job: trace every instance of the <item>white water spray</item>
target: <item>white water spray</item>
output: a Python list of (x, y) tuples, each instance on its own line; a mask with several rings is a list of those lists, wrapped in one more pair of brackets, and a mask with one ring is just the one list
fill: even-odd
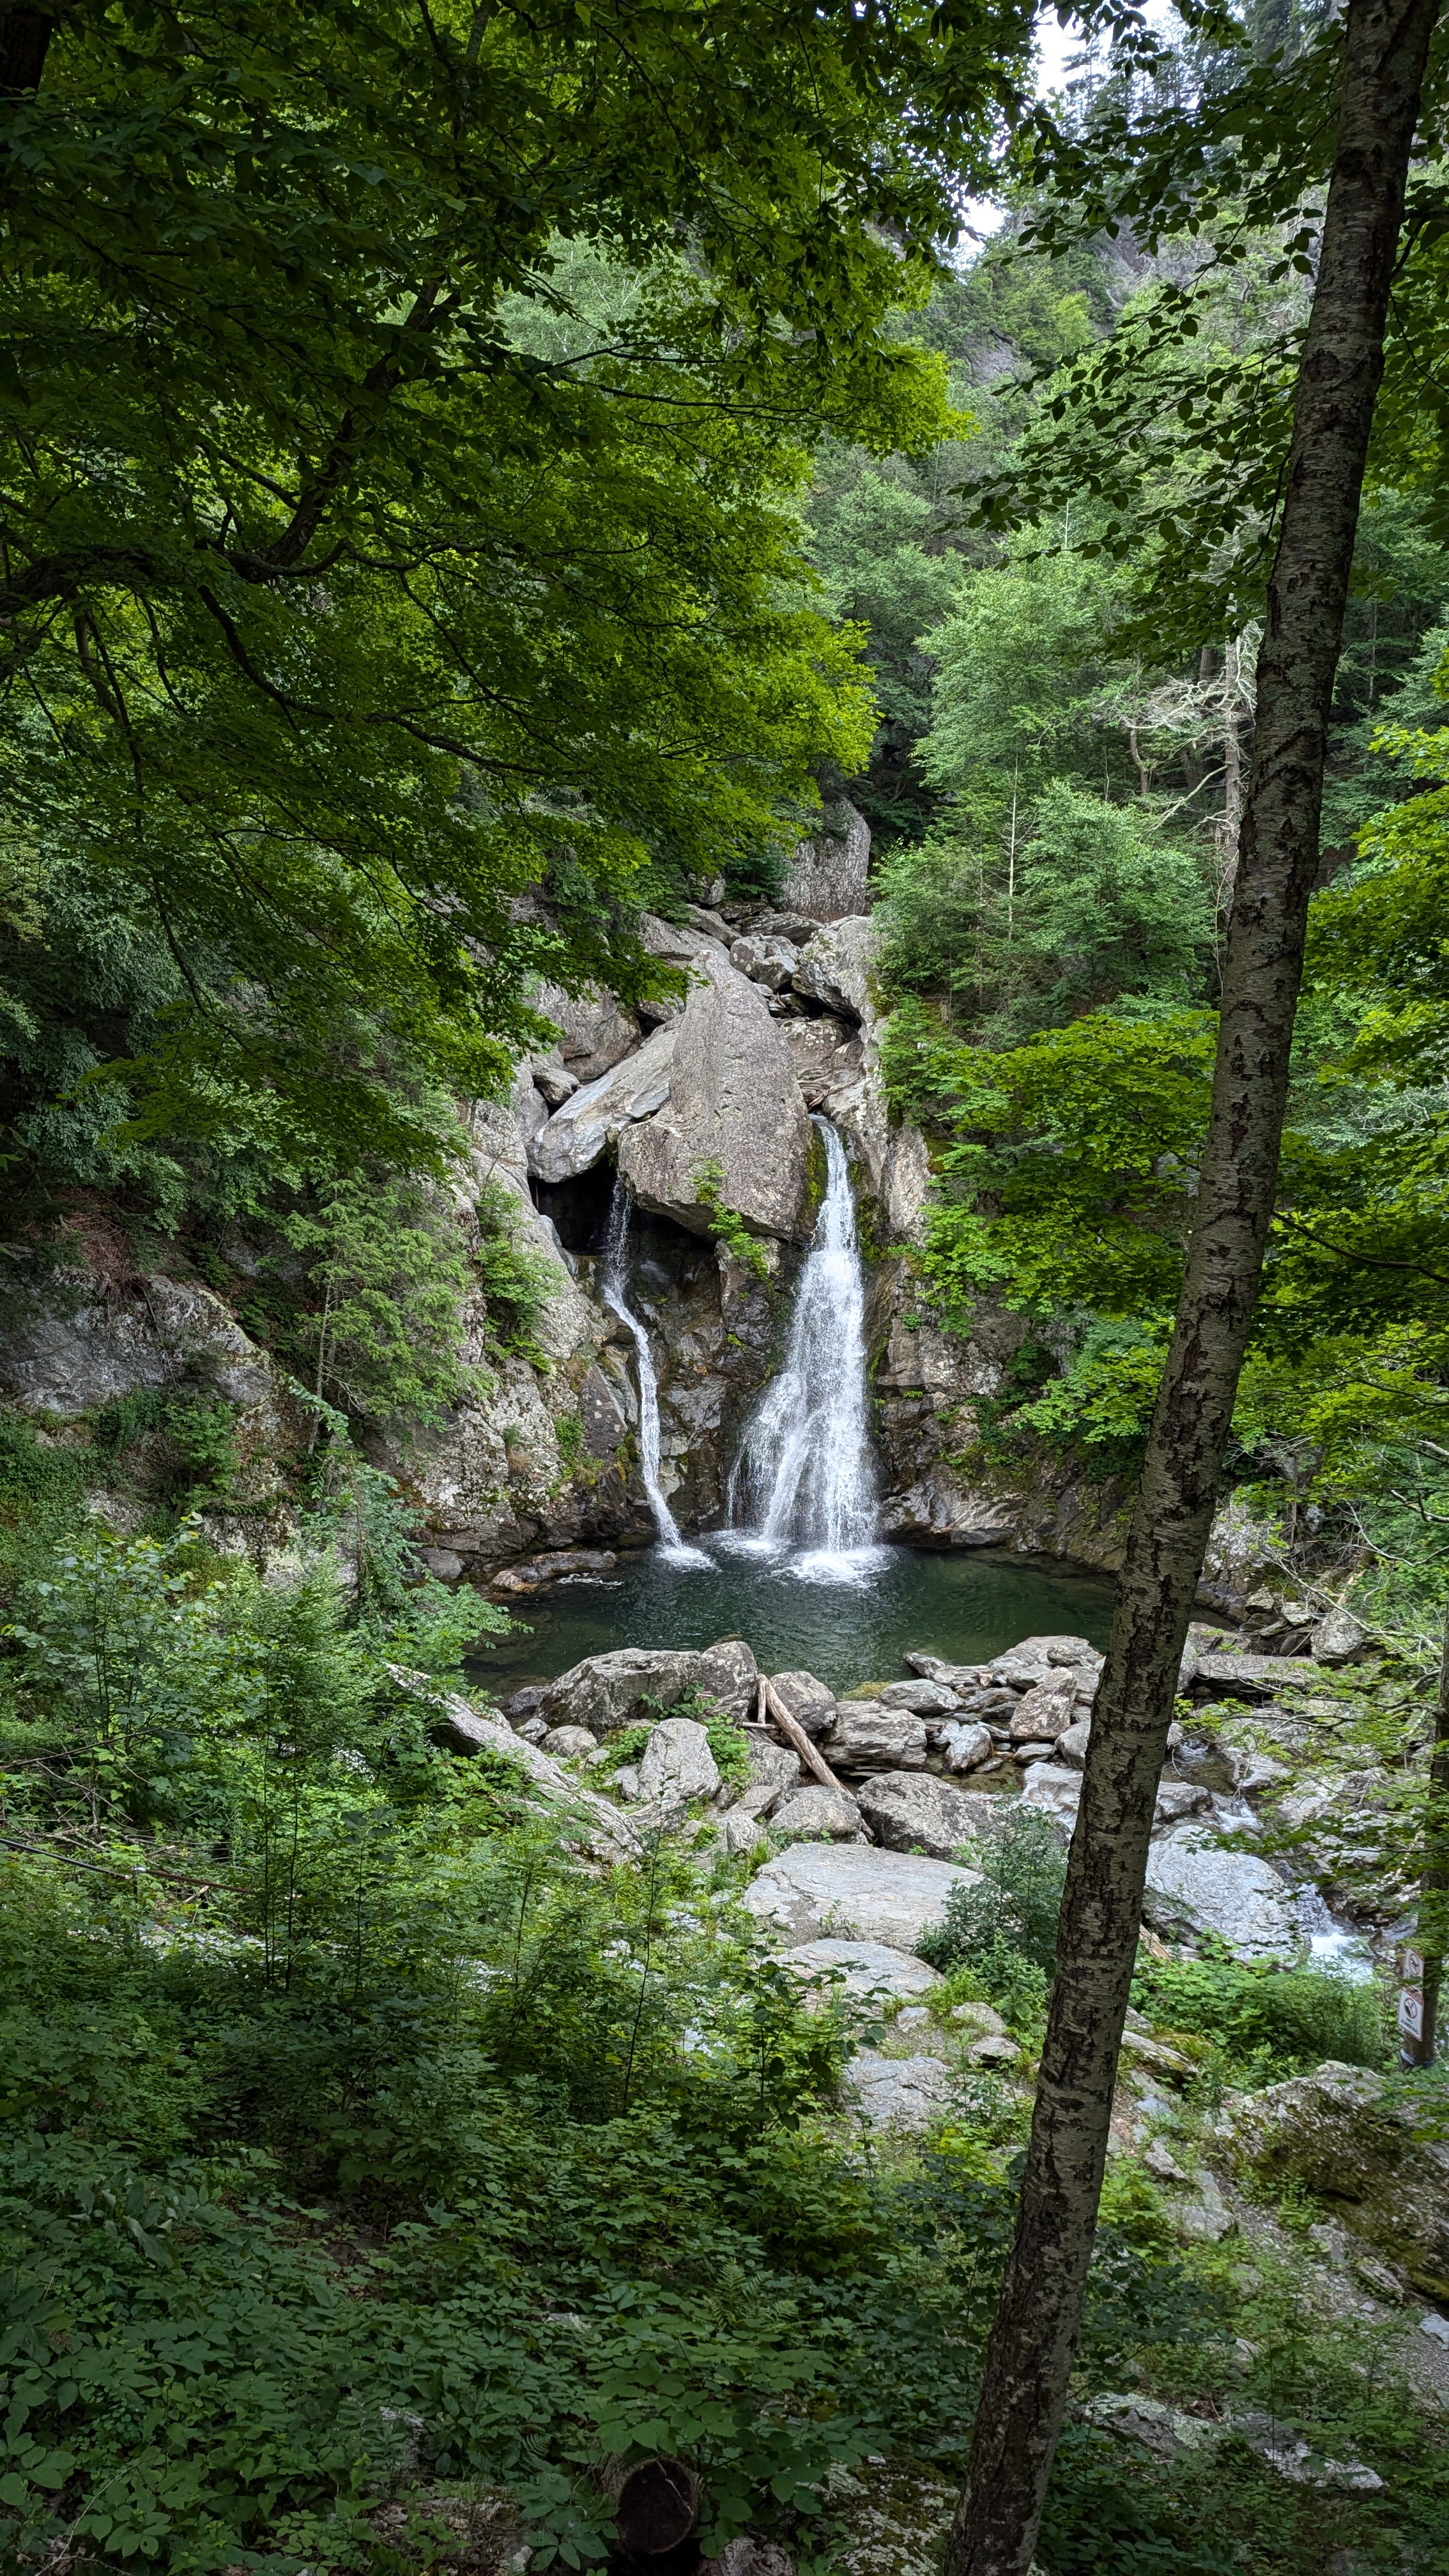
[(863, 1273), (847, 1161), (839, 1135), (823, 1118), (815, 1117), (827, 1156), (827, 1189), (797, 1289), (784, 1367), (767, 1388), (747, 1427), (730, 1481), (729, 1513), (732, 1526), (752, 1528), (760, 1542), (777, 1547), (794, 1544), (834, 1559), (869, 1545), (875, 1529), (875, 1475), (868, 1430)]
[(627, 1184), (616, 1178), (606, 1227), (602, 1292), (604, 1304), (625, 1324), (635, 1343), (639, 1385), (639, 1447), (642, 1478), (663, 1549), (674, 1562), (708, 1567), (712, 1561), (704, 1552), (686, 1545), (664, 1494), (660, 1477), (660, 1427), (657, 1378), (647, 1329), (627, 1304), (628, 1246), (631, 1206)]

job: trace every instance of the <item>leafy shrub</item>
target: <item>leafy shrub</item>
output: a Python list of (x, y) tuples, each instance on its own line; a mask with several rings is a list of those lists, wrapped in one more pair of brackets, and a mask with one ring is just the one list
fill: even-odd
[(723, 1197), (724, 1174), (722, 1165), (716, 1160), (707, 1160), (696, 1165), (693, 1176), (696, 1202), (708, 1212), (712, 1239), (723, 1243), (732, 1256), (748, 1265), (762, 1282), (769, 1282), (770, 1268), (764, 1245), (751, 1231), (740, 1214), (728, 1206)]
[(946, 1975), (963, 1970), (1014, 2026), (1029, 2028), (1043, 2019), (1048, 1982), (1055, 1965), (1057, 1923), (1065, 1880), (1066, 1852), (1052, 1820), (1019, 1801), (1010, 1801), (990, 1833), (966, 1848), (965, 1855), (982, 1876), (976, 1886), (952, 1888), (942, 1923), (928, 1932), (918, 1945), (922, 1956)]
[(1157, 2026), (1214, 2040), (1232, 2065), (1260, 2064), (1275, 2075), (1302, 2072), (1329, 2058), (1369, 2067), (1384, 2065), (1388, 2052), (1385, 2006), (1378, 1986), (1315, 1970), (1245, 1966), (1225, 1956), (1187, 1960), (1140, 1960), (1133, 1981), (1133, 1999)]

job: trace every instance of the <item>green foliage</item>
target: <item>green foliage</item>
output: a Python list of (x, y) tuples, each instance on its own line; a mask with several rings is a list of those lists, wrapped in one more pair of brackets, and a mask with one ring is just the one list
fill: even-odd
[[(798, 2517), (804, 2556), (829, 2466), (887, 2447), (962, 2466), (979, 2352), (1011, 2223), (1006, 2185), (950, 2154), (893, 2175), (867, 2166), (832, 2134), (828, 2105), (852, 2032), (842, 2010), (805, 2011), (796, 1980), (735, 1903), (738, 1868), (656, 1842), (637, 1864), (602, 1874), (532, 1807), (515, 1766), (442, 1755), (428, 1740), (426, 1699), (394, 1680), (388, 1590), (403, 1577), (401, 1509), (380, 1478), (328, 1507), (338, 1541), (371, 1527), (371, 1610), (361, 1620), (321, 1560), (281, 1584), (201, 1563), (194, 1545), (106, 1539), (61, 1559), (27, 1595), (17, 1716), (0, 1745), (11, 1852), (0, 1867), (0, 2213), (7, 2268), (0, 2549), (33, 2555), (65, 2529), (103, 2564), (376, 2571), (376, 2503), (508, 2487), (542, 2563), (591, 2564), (607, 2551), (600, 2462), (677, 2452), (700, 2465), (712, 2496), (711, 2549), (737, 2528)], [(1111, 2240), (1095, 2270), (1082, 2351), (1094, 2369), (1193, 2331), (1199, 2314), (1179, 2274)], [(416, 2470), (398, 2427), (418, 2417)]]
[(705, 1208), (709, 1217), (712, 1238), (723, 1243), (734, 1258), (747, 1264), (761, 1282), (768, 1282), (771, 1272), (764, 1244), (751, 1231), (739, 1213), (728, 1206), (723, 1197), (724, 1179), (723, 1166), (716, 1160), (705, 1160), (695, 1166), (693, 1177), (696, 1202)]
[(795, 497), (805, 441), (827, 427), (881, 446), (923, 444), (946, 418), (941, 363), (887, 331), (892, 305), (926, 288), (964, 169), (984, 169), (1030, 39), (1022, 12), (908, 10), (867, 26), (807, 9), (647, 16), (620, 5), (415, 17), (382, 0), (352, 10), (341, 50), (333, 10), (167, 5), (115, 14), (91, 0), (56, 21), (39, 91), (6, 100), (6, 148), (27, 173), (6, 289), (5, 508), (11, 642), (7, 801), (23, 897), (8, 904), (16, 942), (44, 938), (49, 871), (73, 856), (148, 950), (151, 1023), (86, 1036), (143, 1135), (242, 1133), (268, 1150), (377, 1152), (409, 1169), (437, 1150), (405, 1068), (467, 1095), (504, 1076), (506, 1046), (540, 1036), (529, 979), (639, 990), (658, 976), (631, 927), (648, 870), (674, 883), (782, 837), (782, 809), (813, 804), (812, 762), (855, 764), (871, 722), (853, 651), (803, 595)]
[(947, 992), (953, 1019), (975, 1023), (978, 1037), (1025, 1035), (1127, 996), (1151, 1001), (1162, 1011), (1193, 1002), (1213, 933), (1213, 907), (1197, 854), (1160, 836), (1140, 809), (1117, 807), (1056, 777), (1042, 788), (1017, 848), (952, 840), (939, 832), (919, 848), (900, 848), (882, 870), (882, 966), (895, 991)]
[(1018, 1802), (1004, 1803), (1001, 1819), (964, 1855), (980, 1874), (977, 1885), (952, 1888), (941, 1925), (927, 1931), (918, 1947), (930, 1963), (947, 1974), (964, 1969), (1013, 2025), (1025, 2031), (1039, 2029), (1044, 2019), (1048, 1984), (1055, 1967), (1057, 1925), (1065, 1879), (1066, 1850), (1054, 1820)]
[(516, 1195), (498, 1182), (487, 1182), (475, 1202), (477, 1236), (473, 1257), (486, 1301), (486, 1329), (490, 1345), (499, 1352), (520, 1354), (544, 1365), (536, 1335), (548, 1304), (559, 1292), (557, 1267), (522, 1239), (520, 1203)]
[(1260, 2083), (1307, 2071), (1329, 2058), (1370, 2068), (1386, 2064), (1391, 2050), (1384, 2000), (1378, 1985), (1309, 1969), (1255, 1968), (1223, 1957), (1162, 1961), (1139, 1957), (1133, 1984), (1133, 1999), (1159, 2029), (1195, 2034), (1212, 2042), (1229, 2068)]

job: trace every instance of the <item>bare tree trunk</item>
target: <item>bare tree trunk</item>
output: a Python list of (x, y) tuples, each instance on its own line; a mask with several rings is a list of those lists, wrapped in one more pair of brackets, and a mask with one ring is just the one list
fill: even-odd
[(1063, 2417), (1103, 2174), (1116, 2067), (1138, 1938), (1151, 1824), (1183, 1643), (1196, 1591), (1271, 1221), (1308, 903), (1315, 882), (1327, 729), (1411, 145), (1438, 0), (1348, 0), (1338, 127), (1316, 287), (1299, 367), (1285, 501), (1259, 661), (1256, 737), (1227, 955), (1209, 1130), (1175, 1331), (1154, 1414), (1091, 1734), (1079, 1818), (1070, 1853), (1049, 2019), (1017, 2226), (987, 2353), (968, 2481), (947, 2553), (947, 2576), (1028, 2576), (1048, 2477)]
[(1437, 2023), (1449, 1940), (1449, 1615), (1446, 1611), (1425, 1824), (1425, 1855), (1417, 1929), (1418, 1944), (1423, 1958), (1423, 2022), (1420, 2040), (1412, 2054), (1418, 2065), (1433, 2066), (1436, 2056)]
[(1219, 850), (1221, 865), (1221, 887), (1220, 908), (1225, 919), (1232, 915), (1240, 850), (1243, 802), (1243, 716), (1239, 701), (1242, 654), (1242, 641), (1235, 637), (1228, 642), (1224, 657), (1224, 809), (1219, 828)]

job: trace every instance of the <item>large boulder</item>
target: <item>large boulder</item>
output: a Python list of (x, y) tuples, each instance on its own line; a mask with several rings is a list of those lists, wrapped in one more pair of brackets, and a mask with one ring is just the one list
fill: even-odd
[(865, 1848), (803, 1842), (773, 1857), (757, 1874), (743, 1897), (747, 1908), (793, 1946), (831, 1935), (882, 1942), (895, 1949), (913, 1950), (923, 1933), (941, 1922), (952, 1888), (979, 1884), (978, 1872), (933, 1858)]
[(622, 1010), (612, 995), (592, 987), (577, 996), (566, 995), (559, 987), (544, 986), (537, 996), (537, 1007), (555, 1022), (561, 1032), (557, 1053), (581, 1085), (594, 1081), (638, 1047), (641, 1032), (637, 1017)]
[(755, 935), (746, 935), (736, 939), (730, 950), (730, 962), (738, 972), (774, 991), (782, 991), (789, 985), (798, 961), (799, 951), (792, 942), (778, 937)]
[(712, 1180), (721, 1204), (738, 1214), (752, 1231), (768, 1237), (799, 1240), (810, 1230), (809, 1175), (812, 1134), (787, 1042), (768, 1010), (762, 988), (734, 970), (718, 951), (701, 957), (683, 1014), (675, 1026), (668, 1105), (619, 1135), (618, 1166), (642, 1206), (706, 1236), (714, 1224), (706, 1195)]
[(631, 1827), (607, 1799), (583, 1786), (554, 1756), (515, 1733), (506, 1721), (492, 1711), (478, 1709), (458, 1694), (447, 1691), (428, 1676), (403, 1667), (388, 1666), (395, 1683), (429, 1710), (429, 1723), (455, 1751), (467, 1754), (491, 1753), (526, 1774), (529, 1795), (541, 1806), (560, 1815), (570, 1836), (596, 1859), (612, 1862), (636, 1856), (640, 1845)]
[(1272, 2184), (1295, 2180), (1329, 2201), (1342, 2224), (1383, 2251), (1429, 2296), (1449, 2300), (1449, 2142), (1427, 2133), (1426, 2104), (1393, 2097), (1381, 2074), (1329, 2060), (1314, 2072), (1239, 2100), (1222, 2121), (1232, 2153)]
[(1311, 1685), (1322, 1677), (1312, 1659), (1279, 1657), (1249, 1652), (1224, 1651), (1199, 1653), (1191, 1677), (1191, 1686), (1201, 1694), (1260, 1702), (1272, 1700), (1286, 1687)]
[(844, 2068), (841, 2081), (847, 2099), (872, 2127), (925, 2131), (940, 2121), (951, 2108), (954, 2089), (951, 2073), (938, 2057), (930, 2056), (896, 2059), (862, 2051)]
[(702, 1658), (697, 1651), (623, 1648), (584, 1659), (551, 1684), (537, 1710), (550, 1727), (567, 1724), (587, 1726), (598, 1738), (667, 1710), (697, 1687)]
[(924, 1720), (906, 1711), (884, 1708), (878, 1701), (841, 1702), (825, 1736), (824, 1749), (832, 1766), (850, 1771), (924, 1769), (929, 1744)]
[(869, 903), (870, 827), (862, 813), (843, 796), (827, 805), (816, 833), (799, 843), (786, 876), (782, 900), (802, 913), (824, 921), (861, 913)]
[(1075, 1713), (1075, 1687), (1073, 1673), (1052, 1671), (1041, 1683), (1026, 1690), (1009, 1719), (1009, 1734), (1013, 1743), (1055, 1742), (1073, 1721)]
[(828, 1686), (812, 1674), (803, 1670), (789, 1670), (770, 1676), (771, 1686), (797, 1725), (814, 1740), (820, 1738), (833, 1723), (836, 1712), (835, 1696)]
[[(1167, 1832), (1153, 1843), (1148, 1862), (1145, 1911), (1158, 1930), (1218, 1935), (1239, 1958), (1248, 1961), (1294, 1958), (1300, 1945), (1287, 1890), (1269, 1864), (1251, 1854), (1219, 1848), (1204, 1838), (1200, 1829), (1188, 1824)], [(1081, 1776), (1070, 1772), (1067, 1776), (1079, 1787)]]
[(874, 1016), (869, 984), (875, 941), (873, 927), (868, 914), (835, 921), (820, 930), (801, 952), (794, 973), (794, 991), (813, 1000), (838, 1017), (869, 1026)]
[(687, 1718), (666, 1719), (653, 1729), (639, 1764), (640, 1797), (669, 1806), (685, 1804), (693, 1796), (711, 1796), (720, 1784), (720, 1776), (703, 1726)]
[(577, 1177), (598, 1162), (628, 1123), (651, 1117), (669, 1099), (671, 1065), (677, 1042), (678, 1024), (667, 1024), (655, 1030), (642, 1047), (595, 1080), (571, 1093), (529, 1145), (529, 1162), (538, 1179), (554, 1184)]
[(798, 1756), (790, 1747), (752, 1726), (743, 1732), (753, 1785), (778, 1793), (800, 1784), (804, 1773)]
[(916, 1956), (876, 1941), (830, 1937), (792, 1949), (788, 1962), (792, 1971), (805, 1977), (838, 1977), (852, 1998), (916, 1999), (941, 1981), (938, 1972)]
[(714, 1700), (725, 1713), (741, 1723), (748, 1717), (757, 1695), (758, 1673), (754, 1652), (743, 1639), (729, 1638), (718, 1642), (706, 1650), (701, 1660), (697, 1683), (698, 1689)]
[(838, 1842), (863, 1842), (867, 1839), (860, 1810), (854, 1798), (844, 1789), (810, 1782), (790, 1793), (771, 1809), (771, 1832), (778, 1837), (797, 1837)]
[(892, 1850), (907, 1852), (918, 1850), (938, 1859), (951, 1859), (982, 1832), (989, 1829), (1001, 1813), (1001, 1802), (984, 1791), (968, 1791), (929, 1773), (908, 1771), (880, 1773), (861, 1784), (858, 1809), (878, 1841)]

